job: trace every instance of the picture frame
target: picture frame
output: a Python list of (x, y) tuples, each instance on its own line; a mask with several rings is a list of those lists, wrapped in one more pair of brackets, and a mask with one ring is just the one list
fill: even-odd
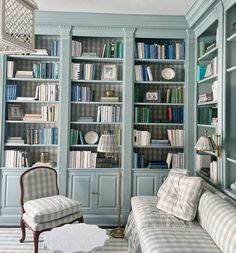
[(117, 65), (115, 64), (105, 64), (102, 66), (101, 79), (102, 80), (117, 80)]
[(144, 102), (154, 103), (158, 103), (162, 101), (161, 100), (160, 90), (146, 90), (144, 94)]
[(22, 120), (23, 118), (23, 109), (21, 104), (8, 104), (8, 120)]

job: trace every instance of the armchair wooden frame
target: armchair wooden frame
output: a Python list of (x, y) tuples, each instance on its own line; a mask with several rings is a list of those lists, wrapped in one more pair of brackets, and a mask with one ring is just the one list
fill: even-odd
[[(37, 231), (35, 231), (23, 218), (23, 214), (25, 213), (24, 206), (24, 192), (23, 177), (28, 173), (32, 171), (37, 169), (44, 168), (52, 170), (55, 174), (56, 182), (57, 193), (59, 196), (59, 191), (57, 181), (57, 173), (55, 169), (49, 167), (41, 166), (37, 166), (39, 167), (34, 167), (29, 169), (23, 173), (22, 174), (20, 178), (20, 191), (21, 189), (20, 201), (21, 213), (20, 224), (22, 235), (20, 242), (23, 243), (25, 239), (26, 235), (25, 230), (26, 227), (30, 229), (33, 233), (34, 249), (34, 253), (38, 253), (38, 248), (39, 236), (42, 232), (49, 231), (54, 227)], [(78, 223), (83, 223), (84, 221), (83, 216), (80, 217), (70, 222), (59, 224), (61, 225), (59, 225), (55, 227), (59, 227), (66, 224), (70, 224), (76, 221), (80, 222)]]

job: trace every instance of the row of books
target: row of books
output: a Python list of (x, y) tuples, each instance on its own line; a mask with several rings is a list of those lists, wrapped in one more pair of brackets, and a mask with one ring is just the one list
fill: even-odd
[(38, 55), (42, 56), (46, 56), (50, 55), (51, 56), (59, 56), (60, 54), (60, 41), (58, 40), (54, 40), (50, 41), (50, 43), (49, 54), (47, 49), (35, 49), (35, 52), (30, 53), (30, 55), (34, 56), (38, 56)]
[(72, 168), (96, 168), (96, 165), (97, 153), (89, 151), (70, 151), (69, 156), (69, 167)]
[(213, 75), (216, 75), (218, 72), (218, 57), (214, 57), (210, 62), (211, 63), (205, 64), (199, 64), (197, 67), (197, 77), (198, 81), (203, 80), (205, 78), (209, 77)]
[(173, 123), (183, 123), (184, 121), (184, 108), (182, 107), (168, 107), (168, 122)]
[(71, 101), (93, 101), (94, 93), (94, 91), (89, 87), (83, 86), (85, 87), (78, 85), (72, 85), (71, 90)]
[(5, 96), (7, 101), (10, 100), (16, 100), (17, 97), (20, 96), (20, 86), (16, 84), (8, 84), (6, 85), (6, 89)]
[(184, 146), (184, 130), (182, 129), (167, 129), (167, 136), (171, 146), (174, 147), (179, 147)]
[(134, 146), (148, 146), (150, 145), (151, 137), (151, 133), (149, 131), (145, 131), (139, 130), (134, 129), (133, 132), (133, 140)]
[(44, 101), (58, 101), (59, 93), (59, 88), (58, 84), (50, 83), (52, 84), (41, 84), (36, 86), (35, 95), (35, 100)]
[(102, 57), (107, 58), (123, 58), (123, 42), (107, 42), (109, 43), (105, 43), (103, 49)]
[(72, 48), (71, 46), (72, 52), (72, 56), (79, 57), (81, 56), (82, 52), (82, 42), (74, 40), (72, 40)]
[(59, 63), (34, 63), (33, 66), (33, 70), (34, 78), (45, 79), (58, 79), (59, 77), (59, 71), (60, 67)]
[(154, 43), (138, 42), (136, 44), (136, 57), (140, 59), (184, 59), (185, 57), (185, 42), (181, 42), (167, 41), (161, 42), (162, 41)]
[(16, 150), (5, 150), (4, 153), (5, 167), (11, 167), (9, 168), (18, 167), (29, 167), (29, 165), (28, 156), (26, 151)]
[(41, 128), (37, 129), (27, 129), (26, 132), (26, 143), (29, 144), (57, 144), (58, 142), (58, 128)]
[(92, 63), (72, 63), (72, 77), (71, 75), (72, 80), (96, 80), (96, 64)]
[(100, 105), (102, 106), (98, 106), (97, 111), (97, 122), (121, 122), (122, 120), (122, 108), (120, 106)]
[(150, 66), (142, 65), (135, 65), (135, 81), (153, 81), (153, 77), (151, 68)]
[(169, 152), (168, 151), (166, 162), (167, 166), (169, 169), (174, 168), (185, 168), (184, 163), (184, 153), (182, 152), (177, 152), (179, 153), (173, 152), (175, 153)]
[(134, 122), (137, 123), (150, 123), (152, 121), (151, 116), (151, 111), (150, 107), (144, 106), (135, 106), (134, 109)]
[(70, 131), (70, 145), (82, 144), (83, 145), (85, 144), (84, 139), (84, 138), (83, 134), (81, 130), (71, 128)]
[(56, 105), (44, 105), (46, 106), (41, 106), (41, 113), (42, 121), (53, 122), (58, 121), (58, 106)]
[(209, 107), (205, 107), (203, 108), (198, 108), (198, 123), (200, 124), (204, 124), (209, 125), (217, 123), (218, 119), (217, 110), (217, 108)]
[(168, 88), (166, 92), (166, 101), (164, 102), (169, 103), (184, 103), (184, 89), (183, 87), (179, 87), (177, 88)]

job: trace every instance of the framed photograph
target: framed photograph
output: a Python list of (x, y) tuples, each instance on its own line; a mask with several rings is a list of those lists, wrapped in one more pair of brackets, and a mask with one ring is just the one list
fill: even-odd
[(147, 90), (146, 92), (145, 90), (144, 97), (144, 102), (151, 102), (156, 103), (161, 102), (160, 90)]
[(23, 109), (21, 104), (9, 104), (8, 107), (8, 120), (22, 120), (23, 118)]
[(102, 67), (101, 80), (117, 80), (117, 65), (115, 64), (104, 64)]

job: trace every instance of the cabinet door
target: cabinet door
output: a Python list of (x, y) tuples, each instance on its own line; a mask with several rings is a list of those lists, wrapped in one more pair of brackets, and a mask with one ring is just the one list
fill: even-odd
[(157, 189), (157, 177), (156, 175), (152, 175), (136, 174), (133, 178), (133, 194), (134, 196), (149, 195), (156, 195)]
[(110, 173), (102, 174), (98, 173), (96, 174), (96, 178), (97, 188), (96, 186), (97, 191), (95, 193), (97, 196), (97, 206), (98, 210), (102, 210), (108, 212), (117, 208), (118, 185), (118, 176), (115, 174)]
[(94, 203), (93, 196), (93, 174), (85, 173), (77, 173), (73, 175), (70, 175), (69, 178), (69, 190), (68, 188), (69, 197), (71, 197), (73, 199), (77, 200), (81, 203), (82, 209), (88, 211), (92, 209), (93, 201)]
[(2, 211), (5, 212), (5, 211), (10, 214), (16, 213), (16, 210), (18, 213), (20, 206), (20, 185), (19, 180), (21, 173), (17, 172), (13, 173), (7, 173), (3, 172), (2, 180), (3, 178), (2, 185)]

